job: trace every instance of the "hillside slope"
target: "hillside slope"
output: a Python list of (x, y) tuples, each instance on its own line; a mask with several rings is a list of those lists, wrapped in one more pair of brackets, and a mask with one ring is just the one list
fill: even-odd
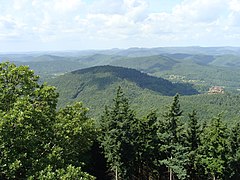
[(147, 94), (145, 95), (154, 94), (168, 96), (174, 95), (177, 93), (185, 95), (189, 95), (198, 94), (198, 92), (188, 84), (176, 83), (172, 83), (162, 78), (153, 77), (139, 71), (133, 69), (120, 67), (108, 66), (98, 66), (79, 70), (59, 76), (48, 81), (50, 84), (56, 86), (58, 91), (60, 94), (59, 106), (63, 106), (70, 102), (79, 101), (89, 102), (90, 101), (95, 102), (95, 104), (102, 104), (94, 101), (105, 101), (109, 101), (114, 97), (116, 88), (121, 85), (125, 89), (129, 89), (131, 96), (138, 96), (141, 94)]
[[(162, 113), (166, 110), (166, 106), (170, 104), (172, 100), (172, 97), (167, 95), (173, 95), (180, 90), (186, 94), (193, 94), (198, 92), (188, 85), (182, 84), (175, 84), (161, 78), (153, 77), (136, 70), (127, 68), (108, 66), (98, 66), (94, 67), (75, 71), (57, 77), (48, 82), (50, 84), (56, 86), (60, 96), (59, 99), (59, 106), (61, 107), (76, 101), (81, 101), (90, 109), (90, 113), (94, 118), (99, 119), (101, 116), (105, 106), (110, 104), (115, 97), (118, 86), (121, 86), (127, 97), (129, 98), (131, 105), (138, 115), (145, 115), (152, 110), (157, 110), (158, 113)], [(201, 120), (208, 120), (220, 113), (222, 113), (224, 119), (231, 121), (239, 117), (240, 96), (230, 96), (229, 94), (219, 95), (200, 94), (188, 96), (181, 95), (181, 103), (185, 116), (194, 109), (195, 109), (199, 112)]]

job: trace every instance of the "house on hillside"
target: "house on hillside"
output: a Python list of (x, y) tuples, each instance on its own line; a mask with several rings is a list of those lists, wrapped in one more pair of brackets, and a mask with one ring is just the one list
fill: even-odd
[(211, 86), (213, 87), (209, 88), (208, 94), (224, 94), (224, 88), (219, 86)]

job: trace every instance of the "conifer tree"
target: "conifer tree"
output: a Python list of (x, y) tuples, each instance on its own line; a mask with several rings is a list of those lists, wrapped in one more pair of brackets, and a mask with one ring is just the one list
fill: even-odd
[(214, 118), (208, 127), (206, 127), (203, 133), (200, 152), (201, 164), (203, 165), (205, 172), (208, 176), (210, 178), (214, 180), (217, 179), (223, 179), (228, 177), (229, 179), (228, 163), (229, 159), (229, 144), (227, 138), (229, 136), (227, 127), (226, 126), (221, 120), (221, 116), (217, 116), (219, 117)]
[(164, 152), (165, 153), (165, 157), (162, 161), (161, 159), (160, 162), (166, 165), (169, 169), (169, 179), (171, 180), (173, 179), (175, 175), (180, 179), (184, 179), (186, 175), (186, 170), (184, 169), (184, 165), (186, 162), (186, 151), (183, 145), (184, 138), (183, 137), (181, 132), (183, 127), (181, 121), (180, 123), (179, 119), (181, 116), (183, 111), (181, 110), (179, 100), (179, 96), (180, 95), (176, 94), (173, 99), (173, 101), (167, 112), (164, 115), (163, 126), (158, 133), (159, 137), (159, 139), (163, 141), (163, 145), (160, 148), (160, 153)]
[(104, 153), (112, 171), (115, 171), (115, 178), (132, 179), (135, 175), (138, 168), (136, 165), (135, 152), (135, 148), (138, 146), (136, 141), (138, 132), (137, 131), (137, 125), (138, 121), (129, 106), (128, 100), (125, 96), (120, 86), (117, 91), (116, 97), (114, 100), (114, 104), (112, 108), (106, 107), (104, 114), (102, 117), (101, 127), (102, 129), (102, 134), (100, 138), (101, 144), (104, 150)]
[(140, 173), (139, 171), (138, 179), (141, 180), (149, 179), (151, 178), (156, 179), (160, 176), (159, 169), (159, 164), (157, 163), (161, 156), (161, 153), (159, 153), (159, 147), (161, 144), (161, 142), (157, 136), (158, 128), (159, 128), (158, 123), (156, 112), (150, 112), (147, 116), (141, 119), (139, 128), (137, 141), (139, 146), (137, 150), (137, 159), (139, 163), (139, 167)]
[(198, 178), (198, 160), (197, 155), (198, 157), (198, 151), (200, 144), (200, 139), (201, 131), (199, 123), (198, 125), (198, 120), (196, 116), (196, 111), (193, 111), (192, 113), (188, 115), (189, 117), (189, 122), (186, 134), (186, 145), (188, 153), (187, 158), (188, 156), (188, 160), (187, 167), (186, 165), (187, 171), (188, 179), (193, 180), (199, 179)]
[(236, 123), (232, 129), (230, 135), (229, 139), (231, 152), (231, 158), (229, 162), (230, 166), (231, 178), (234, 179), (240, 179), (240, 146), (240, 123)]

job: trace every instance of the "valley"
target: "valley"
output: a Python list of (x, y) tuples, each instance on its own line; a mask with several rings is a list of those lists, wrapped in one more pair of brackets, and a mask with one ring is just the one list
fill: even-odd
[[(160, 114), (164, 112), (165, 107), (171, 101), (171, 97), (177, 93), (181, 95), (182, 106), (189, 110), (193, 108), (199, 111), (202, 121), (220, 113), (224, 113), (223, 117), (234, 119), (238, 117), (239, 100), (240, 78), (240, 49), (229, 47), (211, 47), (207, 48), (199, 47), (173, 47), (171, 48), (152, 48), (148, 49), (140, 48), (101, 50), (61, 52), (50, 52), (18, 54), (0, 54), (0, 61), (10, 60), (18, 65), (28, 65), (37, 74), (41, 77), (40, 82), (46, 81), (51, 85), (56, 86), (59, 93), (58, 107), (63, 107), (74, 102), (81, 101), (90, 109), (90, 113), (97, 119), (99, 119), (104, 108), (114, 97), (117, 87), (121, 86), (126, 94), (135, 110), (141, 115), (145, 115), (151, 109), (157, 110)], [(218, 86), (224, 89), (225, 94), (208, 95), (209, 87)], [(237, 102), (233, 105), (227, 101)], [(185, 111), (186, 116), (190, 111)], [(192, 103), (197, 101), (199, 103)]]
[[(64, 177), (91, 179), (98, 179), (111, 180), (115, 176), (138, 180), (143, 179), (167, 179), (172, 176), (177, 179), (187, 179), (197, 177), (201, 179), (210, 179), (215, 176), (219, 179), (234, 179), (239, 177), (239, 146), (240, 138), (239, 134), (240, 100), (239, 88), (240, 80), (240, 57), (238, 49), (220, 48), (198, 48), (168, 48), (146, 49), (133, 48), (125, 50), (116, 49), (103, 51), (71, 52), (56, 52), (0, 55), (0, 70), (1, 74), (0, 79), (0, 112), (2, 117), (0, 126), (1, 136), (1, 149), (4, 154), (1, 158), (1, 162), (8, 164), (10, 158), (16, 159), (7, 166), (2, 166), (2, 173), (0, 178), (28, 177), (34, 179), (58, 179)], [(220, 166), (222, 170), (216, 171)]]

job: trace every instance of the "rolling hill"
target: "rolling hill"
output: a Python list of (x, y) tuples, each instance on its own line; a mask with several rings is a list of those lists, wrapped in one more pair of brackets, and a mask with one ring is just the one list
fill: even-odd
[(175, 83), (177, 82), (194, 84), (194, 88), (195, 88), (202, 93), (206, 93), (211, 86), (223, 86), (227, 92), (239, 93), (240, 85), (240, 48), (234, 47), (168, 47), (164, 48), (160, 47), (158, 48), (139, 48), (119, 49), (101, 50), (58, 52), (37, 52), (21, 54), (0, 54), (0, 61), (9, 60), (13, 61), (17, 64), (29, 65), (37, 74), (41, 76), (42, 80), (48, 81), (50, 79), (65, 73), (80, 69), (89, 68), (89, 67), (107, 65), (118, 66), (136, 69), (149, 75), (163, 78)]
[[(197, 91), (187, 84), (172, 83), (164, 79), (153, 77), (139, 71), (133, 69), (110, 66), (98, 66), (79, 70), (56, 77), (50, 80), (49, 85), (55, 85), (59, 94), (59, 107), (62, 107), (73, 102), (80, 101), (84, 103), (84, 105), (90, 109), (90, 113), (94, 118), (99, 119), (101, 116), (105, 106), (111, 104), (116, 94), (116, 90), (120, 85), (128, 98), (133, 108), (139, 116), (145, 115), (151, 111), (154, 110), (161, 114), (166, 110), (166, 106), (170, 104), (173, 97), (168, 95), (173, 95), (177, 92), (182, 93), (181, 98), (181, 103), (185, 116), (195, 108), (200, 115), (201, 121), (208, 120), (220, 113), (222, 113), (225, 120), (231, 121), (236, 119), (239, 117), (240, 97), (227, 94), (219, 95), (198, 94)], [(197, 95), (189, 95), (191, 94), (195, 94)]]
[(185, 95), (189, 95), (198, 94), (198, 93), (190, 84), (176, 83), (172, 83), (162, 78), (153, 77), (141, 72), (134, 69), (120, 67), (108, 66), (97, 66), (93, 67), (79, 70), (68, 73), (49, 80), (49, 84), (56, 86), (58, 91), (60, 95), (59, 102), (59, 106), (64, 106), (68, 103), (76, 101), (82, 101), (91, 107), (98, 105), (105, 105), (113, 99), (117, 88), (119, 86), (123, 87), (127, 92), (130, 98), (133, 99), (145, 96), (146, 98), (152, 94), (164, 96), (171, 96), (177, 93)]

